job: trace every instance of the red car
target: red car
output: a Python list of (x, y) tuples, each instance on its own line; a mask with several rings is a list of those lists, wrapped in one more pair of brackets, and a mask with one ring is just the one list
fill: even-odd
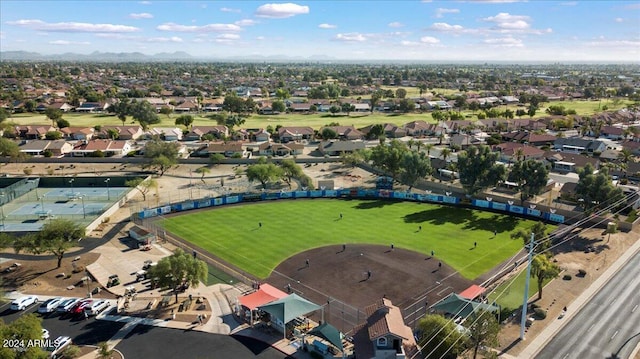
[(94, 302), (93, 301), (92, 299), (84, 299), (86, 300), (82, 300), (74, 305), (70, 310), (69, 313), (72, 314), (82, 314), (84, 311), (85, 307), (92, 306), (90, 305)]

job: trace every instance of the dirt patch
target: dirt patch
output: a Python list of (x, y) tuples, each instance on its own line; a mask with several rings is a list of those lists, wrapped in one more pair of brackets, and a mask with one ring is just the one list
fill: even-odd
[[(88, 265), (96, 261), (100, 255), (96, 253), (85, 253), (75, 260), (76, 257), (65, 257), (62, 262), (62, 266), (57, 268), (57, 259), (23, 260), (11, 260), (0, 265), (2, 270), (14, 263), (20, 263), (19, 269), (8, 273), (1, 273), (3, 288), (5, 292), (16, 291), (32, 294), (56, 296), (81, 297), (87, 296), (88, 290), (86, 283), (81, 279), (87, 275), (84, 268)], [(111, 299), (116, 297), (103, 290), (99, 293), (94, 293), (95, 297)], [(100, 287), (96, 281), (89, 284), (89, 290), (93, 291), (96, 287)], [(75, 266), (76, 272), (73, 271)]]

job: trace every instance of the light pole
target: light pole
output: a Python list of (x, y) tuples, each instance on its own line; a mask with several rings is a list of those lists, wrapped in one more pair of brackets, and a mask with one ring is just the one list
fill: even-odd
[(5, 193), (0, 193), (0, 213), (2, 222), (2, 226), (3, 230), (5, 227), (5, 223), (4, 208), (3, 210), (4, 204)]
[(83, 214), (83, 218), (86, 218), (86, 213), (84, 200), (84, 196), (80, 196), (80, 197), (82, 204)]
[(43, 196), (39, 196), (38, 199), (40, 201), (41, 207), (41, 211), (44, 216), (45, 212), (44, 211)]
[(527, 316), (528, 297), (530, 278), (531, 269), (534, 249), (535, 241), (535, 234), (532, 232), (528, 249), (529, 250), (528, 257), (528, 264), (526, 272), (526, 276), (523, 303), (521, 319), (521, 323), (520, 340), (525, 340), (525, 331)]
[(110, 190), (109, 186), (110, 178), (108, 178), (104, 181), (107, 187), (108, 201), (110, 201)]
[(92, 298), (92, 295), (90, 287), (91, 278), (90, 278), (88, 270), (85, 270), (85, 280), (87, 288), (88, 296), (88, 298)]
[(73, 183), (75, 179), (73, 178), (69, 180), (69, 183), (71, 187), (71, 193), (73, 197), (74, 193)]

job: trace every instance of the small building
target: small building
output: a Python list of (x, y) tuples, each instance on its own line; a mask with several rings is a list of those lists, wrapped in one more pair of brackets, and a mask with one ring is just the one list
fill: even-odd
[(148, 244), (155, 243), (156, 239), (155, 234), (147, 230), (137, 226), (133, 226), (129, 231), (129, 237), (130, 237), (138, 242), (138, 244), (144, 244), (144, 245)]

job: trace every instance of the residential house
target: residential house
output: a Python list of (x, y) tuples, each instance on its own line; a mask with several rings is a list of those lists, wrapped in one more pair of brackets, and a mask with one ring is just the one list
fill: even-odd
[(600, 166), (600, 160), (597, 158), (590, 157), (579, 154), (575, 154), (547, 151), (545, 154), (545, 161), (550, 164), (551, 170), (564, 173), (571, 172), (576, 173), (578, 168), (583, 168), (589, 162), (596, 171)]
[(265, 129), (261, 129), (254, 134), (256, 143), (257, 142), (269, 142), (271, 138), (271, 134), (267, 131)]
[(60, 157), (70, 153), (73, 148), (73, 146), (64, 140), (34, 140), (32, 141), (28, 141), (19, 147), (19, 151), (26, 154), (33, 156), (43, 156), (47, 151), (51, 153), (53, 157)]
[(208, 157), (214, 154), (221, 154), (227, 157), (242, 156), (244, 153), (243, 146), (243, 142), (210, 142), (195, 151), (194, 152), (193, 156), (201, 156)]
[(75, 107), (65, 102), (57, 101), (49, 105), (50, 108), (58, 109), (64, 112), (69, 112), (74, 110), (76, 108)]
[(358, 130), (353, 126), (326, 126), (321, 128), (319, 132), (322, 133), (325, 128), (331, 129), (337, 134), (339, 139), (344, 140), (355, 140), (362, 139), (364, 136), (362, 132)]
[(303, 153), (304, 145), (296, 143), (291, 143), (283, 144), (277, 143), (265, 142), (258, 146), (258, 151), (259, 155), (268, 156), (280, 156), (299, 155)]
[(513, 141), (517, 142), (526, 143), (535, 146), (551, 146), (558, 137), (552, 135), (546, 134), (538, 134), (531, 132), (521, 131), (516, 132), (502, 133), (502, 139), (506, 141)]
[(544, 159), (545, 151), (535, 147), (519, 143), (513, 142), (505, 142), (507, 143), (502, 143), (495, 146), (494, 149), (500, 152), (500, 160), (506, 162), (516, 162), (519, 160), (530, 160), (528, 159), (540, 160)]
[(310, 112), (311, 108), (311, 104), (309, 103), (291, 103), (288, 108), (290, 111), (295, 112)]
[(310, 127), (296, 127), (288, 126), (286, 127), (281, 127), (278, 131), (278, 137), (281, 142), (285, 143), (293, 141), (308, 140), (312, 139), (314, 135), (314, 130)]
[(421, 137), (426, 136), (432, 135), (433, 125), (421, 120), (417, 121), (414, 121), (407, 123), (402, 126), (405, 131), (407, 136)]
[(604, 142), (596, 140), (585, 139), (574, 137), (570, 138), (559, 138), (555, 140), (553, 145), (554, 149), (563, 152), (572, 153), (576, 153), (576, 154), (585, 152), (588, 153), (593, 153), (597, 152), (600, 153), (606, 149), (606, 145)]
[(187, 100), (174, 107), (174, 111), (177, 112), (183, 112), (181, 113), (188, 112), (196, 112), (200, 109), (199, 108), (198, 104), (196, 102), (189, 100)]
[(220, 112), (223, 110), (223, 106), (224, 99), (222, 98), (219, 98), (215, 99), (206, 99), (202, 101), (202, 110), (205, 112)]
[(21, 138), (29, 140), (38, 139), (44, 139), (47, 132), (57, 131), (55, 127), (46, 125), (28, 125), (24, 126), (17, 126), (16, 131), (17, 135)]
[(383, 298), (370, 305), (365, 308), (366, 321), (354, 328), (354, 338), (355, 356), (360, 359), (390, 359), (411, 358), (417, 351), (417, 345), (411, 329), (404, 322), (403, 316), (399, 308), (393, 305), (389, 299)]
[(601, 128), (600, 135), (602, 137), (613, 140), (621, 140), (625, 138), (624, 130), (620, 127), (608, 126), (604, 126)]
[(353, 104), (354, 108), (354, 112), (370, 112), (371, 110), (370, 104), (368, 103), (357, 103)]
[(91, 127), (66, 127), (59, 130), (63, 135), (63, 138), (70, 140), (78, 140), (83, 141), (90, 140), (94, 134), (95, 130)]
[(149, 139), (156, 137), (163, 139), (165, 141), (178, 141), (182, 140), (183, 136), (183, 132), (180, 128), (154, 127), (145, 132), (145, 137)]
[(85, 112), (94, 113), (101, 112), (105, 111), (108, 107), (108, 103), (90, 102), (85, 102), (80, 105), (80, 106), (75, 108), (76, 113), (77, 112)]
[(319, 144), (318, 151), (324, 155), (333, 156), (338, 156), (344, 153), (351, 153), (358, 150), (365, 150), (365, 143), (361, 141), (324, 141)]
[(444, 101), (427, 101), (426, 104), (427, 108), (431, 110), (441, 110), (445, 111), (453, 109), (453, 108), (448, 102)]
[[(382, 123), (384, 134), (387, 138), (400, 138), (406, 136), (406, 130), (403, 128), (391, 123)], [(359, 130), (366, 136), (376, 124), (372, 124), (360, 129)]]
[(83, 157), (88, 156), (97, 152), (101, 152), (105, 157), (120, 156), (126, 155), (126, 154), (131, 151), (131, 143), (127, 140), (96, 139), (78, 145), (71, 151), (71, 155), (75, 157)]
[(138, 125), (126, 125), (124, 126), (103, 126), (99, 134), (100, 138), (109, 138), (109, 130), (111, 129), (115, 130), (118, 134), (118, 140), (136, 140), (140, 138), (144, 133), (142, 127)]
[(222, 139), (228, 136), (229, 132), (227, 127), (222, 125), (215, 126), (192, 126), (190, 132), (185, 135), (183, 139), (187, 141), (197, 141), (202, 140), (204, 135), (210, 134), (218, 139)]
[(629, 150), (633, 154), (636, 156), (640, 156), (640, 141), (630, 140), (622, 142), (622, 146), (623, 148)]
[(455, 134), (449, 138), (449, 145), (452, 147), (457, 147), (463, 149), (473, 145), (477, 145), (482, 142), (474, 136), (467, 134)]

